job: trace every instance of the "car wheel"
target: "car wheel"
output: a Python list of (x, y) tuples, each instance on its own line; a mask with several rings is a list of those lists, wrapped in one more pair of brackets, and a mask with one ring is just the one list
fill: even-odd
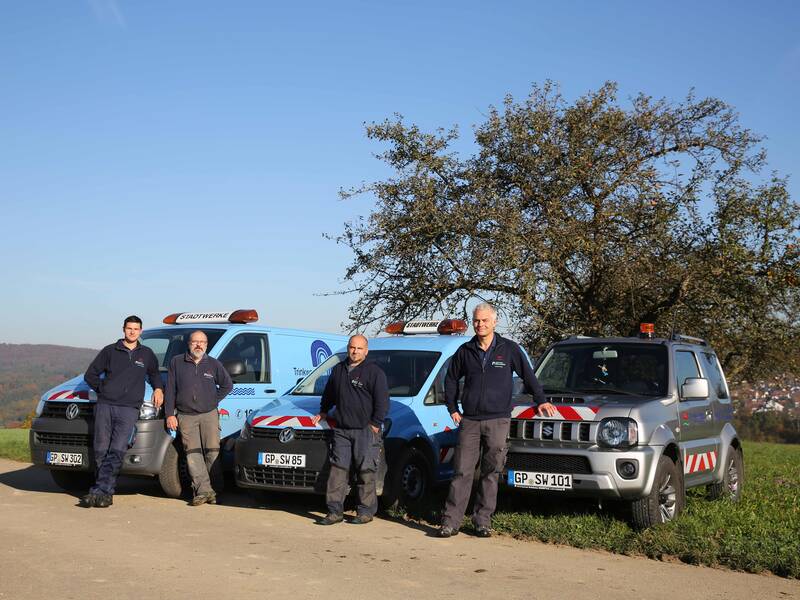
[(650, 494), (630, 503), (632, 525), (638, 529), (644, 529), (660, 523), (664, 523), (674, 520), (682, 511), (684, 503), (684, 491), (682, 478), (677, 465), (668, 456), (661, 456), (658, 462), (654, 483)]
[(384, 508), (393, 508), (399, 505), (411, 506), (419, 503), (426, 495), (430, 487), (430, 469), (427, 461), (422, 453), (415, 448), (409, 447), (404, 449), (397, 459), (389, 467), (381, 501)]
[(167, 448), (158, 477), (161, 488), (166, 496), (174, 498), (180, 498), (191, 489), (191, 481), (189, 475), (183, 450), (179, 445), (179, 441), (173, 441)]
[(66, 491), (75, 492), (88, 491), (94, 482), (94, 476), (93, 472), (58, 470), (53, 469), (49, 471), (55, 484), (62, 489)]
[(724, 468), (722, 481), (713, 483), (707, 486), (707, 492), (709, 497), (713, 499), (726, 498), (734, 502), (738, 501), (741, 497), (744, 481), (744, 466), (743, 455), (741, 449), (731, 447), (729, 451), (727, 463)]

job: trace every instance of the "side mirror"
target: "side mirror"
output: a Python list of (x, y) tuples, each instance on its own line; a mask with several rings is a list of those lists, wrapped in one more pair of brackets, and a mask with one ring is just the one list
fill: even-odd
[(245, 374), (246, 370), (244, 363), (241, 361), (233, 360), (235, 361), (226, 361), (223, 365), (226, 370), (232, 378), (241, 375)]
[(683, 400), (696, 399), (706, 399), (709, 395), (709, 389), (708, 380), (703, 378), (687, 378), (681, 388), (681, 397)]

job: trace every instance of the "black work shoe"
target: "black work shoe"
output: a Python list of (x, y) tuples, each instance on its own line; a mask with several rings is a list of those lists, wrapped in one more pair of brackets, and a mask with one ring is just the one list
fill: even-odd
[(105, 508), (110, 507), (113, 503), (113, 497), (110, 495), (97, 495), (94, 506), (98, 508)]
[(356, 517), (352, 519), (351, 523), (354, 524), (365, 524), (371, 522), (374, 518), (370, 515), (357, 515)]
[(480, 526), (475, 528), (475, 536), (483, 538), (488, 538), (492, 536), (492, 532), (490, 528), (485, 526)]
[(91, 493), (89, 493), (80, 498), (79, 506), (88, 508), (96, 506), (97, 498), (98, 500), (98, 495)]
[(205, 494), (201, 494), (193, 497), (192, 501), (190, 503), (191, 506), (199, 506), (208, 502), (208, 496)]
[(438, 533), (438, 537), (445, 538), (453, 537), (459, 533), (458, 529), (454, 529), (453, 527), (447, 526), (442, 526)]
[(318, 522), (321, 525), (332, 525), (343, 521), (343, 514), (328, 513), (325, 517)]

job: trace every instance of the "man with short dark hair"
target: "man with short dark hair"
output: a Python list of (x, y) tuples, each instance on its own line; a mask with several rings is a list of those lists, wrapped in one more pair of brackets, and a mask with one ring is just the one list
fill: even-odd
[[(474, 507), (473, 521), (478, 537), (491, 537), (491, 517), (495, 510), (499, 476), (505, 463), (512, 405), (513, 374), (520, 376), (537, 405), (537, 414), (552, 415), (556, 412), (552, 404), (548, 403), (527, 359), (519, 345), (495, 333), (497, 318), (496, 308), (487, 303), (481, 303), (473, 310), (473, 325), (476, 335), (458, 349), (451, 360), (445, 380), (445, 398), (452, 420), (459, 428), (457, 445), (454, 458), (454, 473), (446, 503), (439, 536), (446, 538), (457, 534), (469, 500), (476, 464), (481, 456), (480, 475)], [(465, 381), (459, 397), (459, 380), (463, 377)], [(463, 412), (458, 410), (459, 401)]]
[(170, 362), (166, 392), (165, 411), (167, 426), (170, 430), (180, 429), (193, 489), (192, 507), (207, 503), (216, 504), (216, 493), (211, 483), (221, 480), (221, 466), (219, 462), (220, 443), (218, 403), (234, 388), (231, 377), (219, 361), (207, 355), (208, 340), (205, 332), (197, 330), (190, 335), (187, 353), (175, 356)]
[(94, 485), (81, 500), (81, 506), (104, 508), (112, 505), (116, 482), (127, 450), (132, 443), (136, 423), (143, 400), (146, 378), (153, 389), (152, 402), (157, 407), (163, 403), (163, 388), (157, 359), (152, 350), (138, 341), (142, 331), (142, 320), (133, 314), (124, 320), (123, 329), (124, 337), (102, 349), (86, 371), (84, 378), (86, 382), (98, 395), (94, 413), (94, 453), (96, 464), (96, 480)]
[(315, 426), (335, 406), (336, 410), (333, 442), (330, 451), (330, 471), (327, 482), (326, 499), (328, 513), (319, 523), (323, 525), (332, 525), (343, 521), (343, 507), (348, 488), (349, 475), (351, 463), (356, 463), (358, 502), (356, 517), (350, 523), (363, 524), (371, 522), (377, 510), (376, 478), (382, 441), (382, 425), (388, 409), (389, 398), (387, 379), (383, 370), (373, 362), (366, 362), (368, 351), (368, 340), (362, 335), (354, 335), (349, 340), (347, 349), (348, 359), (334, 366), (321, 398), (320, 413), (311, 418)]

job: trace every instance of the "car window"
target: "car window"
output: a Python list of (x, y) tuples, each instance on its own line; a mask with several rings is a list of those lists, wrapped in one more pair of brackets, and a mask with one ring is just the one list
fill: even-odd
[(690, 351), (677, 351), (675, 354), (676, 372), (678, 388), (683, 385), (688, 378), (696, 378), (700, 377), (700, 373), (694, 353)]
[(718, 398), (723, 399), (729, 397), (728, 390), (722, 371), (721, 367), (715, 354), (707, 352), (702, 352), (701, 356), (703, 360), (703, 366), (708, 378), (716, 393)]
[(156, 330), (143, 332), (140, 339), (142, 344), (150, 348), (156, 356), (160, 370), (167, 371), (172, 357), (185, 353), (188, 349), (188, 339), (193, 332), (198, 331), (205, 333), (208, 339), (208, 349), (212, 349), (223, 334), (225, 330), (215, 329), (193, 328), (182, 328), (173, 330)]
[(250, 333), (244, 333), (236, 336), (230, 340), (218, 358), (223, 364), (232, 361), (241, 361), (245, 368), (244, 373), (232, 377), (234, 383), (271, 383), (268, 339), (266, 334)]

